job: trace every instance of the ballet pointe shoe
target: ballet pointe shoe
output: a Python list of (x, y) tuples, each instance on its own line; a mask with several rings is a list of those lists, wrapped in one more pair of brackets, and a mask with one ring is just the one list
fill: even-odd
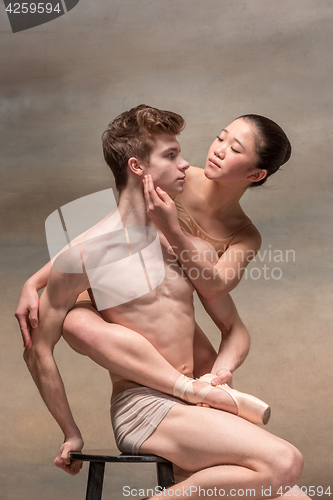
[(174, 386), (173, 391), (173, 395), (178, 398), (184, 400), (185, 400), (185, 394), (188, 400), (186, 401), (194, 404), (201, 403), (204, 399), (207, 394), (214, 388), (212, 385), (209, 385), (200, 390), (197, 394), (194, 394), (193, 385), (192, 385), (196, 380), (188, 377), (182, 374), (177, 380)]
[[(266, 425), (270, 419), (271, 409), (265, 402), (253, 396), (246, 393), (243, 393), (231, 388), (226, 384), (221, 384), (213, 387), (220, 388), (227, 392), (236, 404), (237, 410), (237, 415), (255, 424)], [(198, 380), (210, 383), (217, 376), (209, 373), (199, 378)]]

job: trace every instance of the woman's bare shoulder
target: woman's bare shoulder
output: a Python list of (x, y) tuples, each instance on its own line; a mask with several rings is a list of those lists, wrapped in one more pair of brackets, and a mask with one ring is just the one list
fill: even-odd
[(247, 247), (253, 249), (251, 250), (257, 251), (260, 249), (262, 241), (261, 235), (259, 231), (253, 223), (249, 219), (249, 222), (239, 229), (235, 235), (232, 241), (232, 245), (243, 244)]
[(202, 178), (204, 175), (204, 169), (200, 168), (201, 167), (190, 166), (186, 173), (187, 176), (192, 179), (198, 178)]
[(202, 182), (204, 175), (203, 169), (194, 166), (190, 166), (186, 173), (186, 181), (183, 193), (181, 196), (183, 200), (191, 201), (193, 193), (198, 193), (198, 189)]

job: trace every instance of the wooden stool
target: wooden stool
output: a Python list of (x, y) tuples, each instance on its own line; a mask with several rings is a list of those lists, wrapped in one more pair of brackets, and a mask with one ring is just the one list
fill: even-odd
[(86, 500), (101, 500), (102, 494), (105, 465), (106, 462), (114, 462), (118, 463), (122, 462), (131, 463), (145, 463), (152, 462), (156, 463), (158, 485), (162, 488), (166, 488), (172, 485), (174, 481), (173, 471), (173, 467), (171, 462), (163, 458), (153, 455), (128, 455), (122, 454), (114, 455), (109, 454), (103, 450), (81, 453), (70, 452), (70, 458), (73, 460), (85, 461), (90, 462), (88, 481), (87, 485)]

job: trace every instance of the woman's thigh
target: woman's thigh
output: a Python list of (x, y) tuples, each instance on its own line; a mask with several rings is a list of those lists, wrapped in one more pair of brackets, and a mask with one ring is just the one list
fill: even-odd
[(70, 310), (65, 319), (63, 326), (63, 336), (67, 342), (73, 349), (81, 354), (86, 354), (86, 346), (91, 343), (92, 338), (100, 333), (102, 333), (107, 324), (103, 319), (98, 311), (94, 307), (91, 302), (87, 300), (88, 301), (80, 301)]
[(77, 352), (88, 356), (95, 362), (109, 371), (123, 375), (122, 370), (122, 366), (127, 362), (126, 355), (131, 359), (132, 355), (130, 349), (141, 342), (141, 335), (118, 324), (106, 322), (90, 301), (81, 301), (76, 304), (66, 317), (63, 326), (63, 336), (67, 343)]
[(104, 321), (98, 311), (89, 302), (80, 302), (70, 311), (65, 320), (63, 328), (63, 336), (72, 348), (78, 352), (88, 356), (98, 364), (112, 373), (124, 378), (166, 393), (172, 394), (173, 387), (180, 374), (175, 368), (168, 363), (146, 338), (136, 332), (121, 325)]
[(190, 471), (197, 471), (201, 469), (218, 465), (238, 465), (256, 470), (270, 466), (283, 455), (285, 456), (297, 450), (290, 444), (247, 421), (237, 416), (223, 411), (207, 408), (188, 405), (176, 405), (171, 409), (151, 436), (140, 446), (140, 453), (151, 453), (165, 457), (180, 467)]

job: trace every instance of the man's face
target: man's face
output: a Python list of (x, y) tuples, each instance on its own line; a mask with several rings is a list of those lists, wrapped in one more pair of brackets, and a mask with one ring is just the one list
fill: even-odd
[(160, 134), (155, 137), (156, 144), (149, 158), (149, 163), (144, 165), (144, 173), (152, 176), (155, 188), (159, 187), (168, 193), (170, 197), (174, 197), (181, 193), (182, 193), (185, 181), (185, 172), (189, 167), (189, 163), (180, 156), (180, 145), (176, 138), (176, 136), (167, 134)]

